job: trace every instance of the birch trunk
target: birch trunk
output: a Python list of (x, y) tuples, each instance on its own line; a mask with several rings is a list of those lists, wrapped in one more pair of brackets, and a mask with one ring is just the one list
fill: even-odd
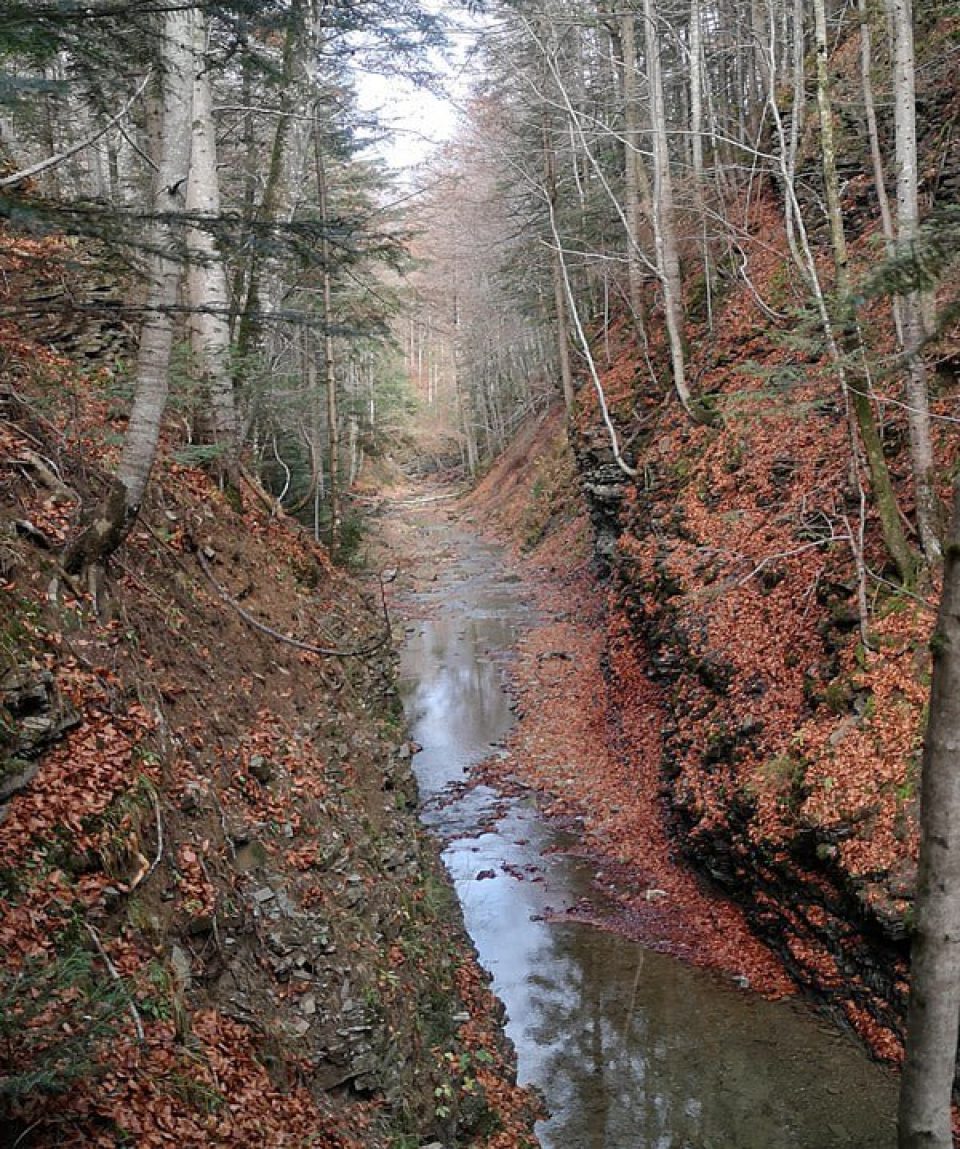
[[(908, 368), (906, 391), (917, 526), (924, 553), (929, 561), (937, 561), (941, 556), (939, 533), (940, 510), (933, 483), (933, 459), (927, 373), (921, 354), (924, 332), (922, 302), (919, 292), (910, 292), (900, 300), (904, 350)], [(887, 0), (894, 42), (894, 104), (897, 176), (897, 249), (907, 253), (917, 238), (919, 226), (918, 167), (915, 108), (915, 69), (912, 0)]]
[(192, 9), (171, 9), (163, 16), (162, 59), (162, 133), (152, 201), (152, 219), (147, 238), (149, 254), (145, 314), (140, 333), (134, 401), (111, 495), (100, 505), (64, 553), (64, 567), (69, 572), (99, 567), (120, 544), (140, 509), (154, 463), (169, 389), (169, 367), (174, 335), (174, 310), (184, 266), (174, 219), (182, 214), (189, 167), (191, 137), (190, 122), (193, 90)]
[(212, 234), (202, 221), (215, 221), (221, 215), (216, 143), (210, 77), (204, 63), (207, 47), (207, 20), (199, 12), (195, 20), (192, 140), (186, 207), (191, 224), (187, 232), (188, 257), (187, 292), (190, 311), (188, 326), (192, 353), (209, 397), (213, 420), (213, 439), (223, 452), (221, 472), (231, 477), (235, 467), (238, 428), (233, 386), (230, 371), (231, 339), (229, 325), (229, 297), (225, 266)]

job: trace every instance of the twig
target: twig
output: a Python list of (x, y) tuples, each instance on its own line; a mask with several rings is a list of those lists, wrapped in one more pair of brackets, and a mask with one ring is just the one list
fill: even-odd
[(738, 587), (744, 585), (757, 575), (763, 571), (768, 564), (779, 559), (794, 557), (809, 550), (842, 540), (844, 536), (831, 535), (822, 539), (814, 540), (799, 547), (767, 556), (763, 559), (747, 574), (739, 579), (734, 585)]
[(116, 967), (107, 954), (97, 931), (89, 922), (83, 922), (84, 926), (92, 940), (97, 951), (112, 978), (117, 982), (127, 999), (129, 1012), (133, 1020), (137, 1036), (140, 1043), (145, 1042), (145, 1033), (141, 1019), (132, 997)]
[(210, 791), (217, 807), (224, 840), (230, 852), (232, 858), (236, 860), (237, 854), (236, 846), (229, 830), (225, 810), (215, 784)]
[(151, 78), (152, 72), (148, 72), (138, 88), (119, 112), (103, 126), (70, 147), (27, 168), (0, 179), (0, 189), (19, 184), (30, 178), (58, 165), (97, 141), (126, 116), (129, 110), (145, 89)]
[(25, 1129), (12, 1144), (11, 1149), (16, 1149), (32, 1131), (39, 1127), (42, 1124), (43, 1120), (42, 1118), (36, 1121)]

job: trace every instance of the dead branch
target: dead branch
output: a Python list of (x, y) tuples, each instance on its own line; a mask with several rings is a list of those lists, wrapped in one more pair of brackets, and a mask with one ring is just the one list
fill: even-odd
[(366, 646), (355, 648), (337, 648), (316, 646), (277, 631), (263, 623), (243, 608), (216, 579), (205, 556), (200, 548), (196, 548), (195, 552), (199, 565), (221, 599), (235, 610), (241, 619), (255, 630), (296, 649), (322, 657), (359, 658), (368, 657), (380, 650), (390, 642), (392, 634), (388, 631)]
[(118, 984), (127, 1000), (129, 1011), (133, 1021), (139, 1042), (143, 1043), (145, 1039), (145, 1033), (141, 1018), (131, 995), (118, 971), (106, 952), (99, 935), (95, 928), (88, 922), (83, 923), (99, 955), (112, 979)]

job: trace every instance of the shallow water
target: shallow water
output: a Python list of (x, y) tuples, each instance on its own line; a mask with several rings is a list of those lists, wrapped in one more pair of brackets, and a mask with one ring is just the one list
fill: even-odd
[(413, 737), (423, 746), (414, 763), (420, 785), (424, 820), (445, 842), (444, 858), (458, 889), (468, 930), (508, 1012), (507, 1030), (517, 1049), (520, 1082), (539, 1087), (552, 1116), (537, 1127), (543, 1149), (883, 1149), (894, 1146), (896, 1087), (891, 1075), (868, 1060), (858, 1045), (796, 1003), (772, 1003), (711, 975), (587, 925), (549, 920), (553, 913), (596, 896), (588, 863), (551, 851), (563, 843), (528, 802), (504, 798), (486, 787), (462, 791), (469, 768), (494, 752), (513, 722), (499, 662), (532, 614), (519, 586), (503, 572), (498, 550), (445, 528), (443, 542), (460, 553), (416, 604), (424, 620), (409, 627), (401, 653), (402, 690)]

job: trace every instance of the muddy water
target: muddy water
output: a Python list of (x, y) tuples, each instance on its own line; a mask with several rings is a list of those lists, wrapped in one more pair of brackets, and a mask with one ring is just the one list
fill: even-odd
[(503, 574), (497, 551), (449, 527), (435, 526), (438, 553), (446, 556), (439, 576), (414, 603), (421, 620), (409, 626), (402, 651), (402, 688), (414, 738), (424, 747), (415, 759), (426, 821), (445, 842), (445, 861), (455, 881), (470, 934), (508, 1012), (508, 1032), (517, 1049), (520, 1081), (538, 1086), (552, 1115), (537, 1127), (543, 1149), (885, 1149), (894, 1145), (895, 1084), (887, 1073), (870, 1063), (853, 1042), (794, 1003), (768, 1003), (750, 992), (589, 926), (552, 920), (555, 912), (595, 896), (587, 864), (554, 851), (564, 843), (539, 819), (532, 804), (503, 798), (487, 788), (462, 789), (469, 768), (496, 750), (512, 722), (499, 662), (531, 615), (520, 586)]

